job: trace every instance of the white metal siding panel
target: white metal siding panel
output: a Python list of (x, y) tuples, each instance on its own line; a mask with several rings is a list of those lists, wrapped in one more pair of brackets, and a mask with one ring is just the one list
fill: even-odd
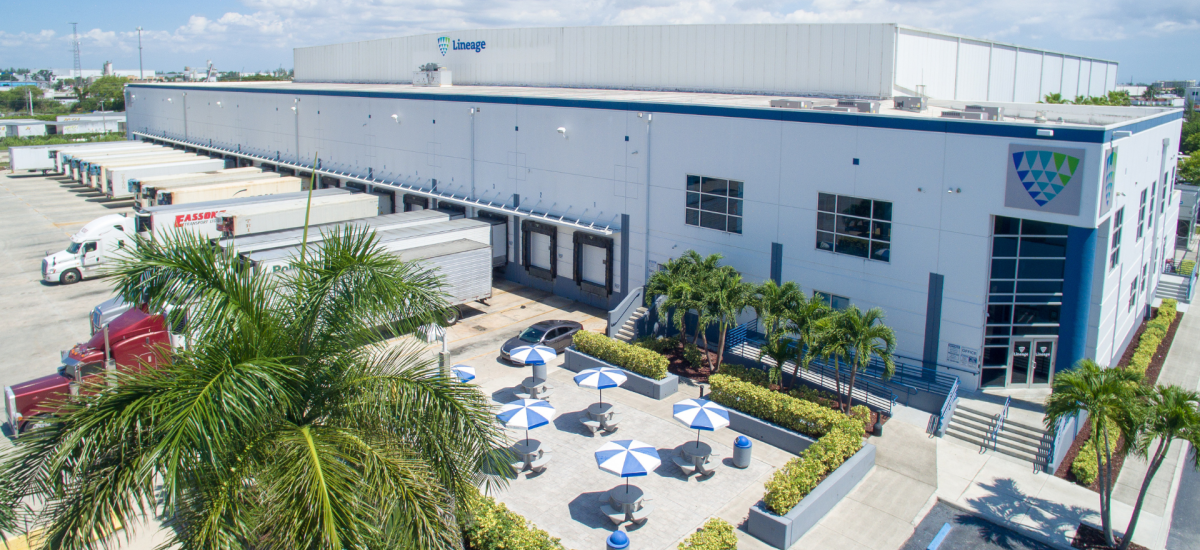
[(988, 87), (988, 101), (1012, 101), (1014, 86), (1014, 73), (1016, 66), (1016, 49), (998, 46), (993, 46)]
[(1089, 94), (1093, 96), (1103, 96), (1107, 94), (1107, 90), (1105, 86), (1106, 82), (1106, 72), (1109, 64), (1097, 62), (1092, 62), (1092, 66), (1089, 90)]
[(1080, 58), (1065, 57), (1063, 63), (1063, 69), (1061, 74), (1062, 88), (1062, 95), (1064, 99), (1071, 100), (1075, 98), (1079, 93), (1078, 82), (1080, 70)]
[(956, 95), (955, 99), (970, 101), (986, 101), (988, 92), (988, 81), (990, 62), (990, 48), (988, 44), (984, 43), (962, 40), (960, 44)]
[(1117, 81), (1117, 73), (1118, 65), (1114, 63), (1107, 64), (1106, 79), (1106, 84), (1105, 88), (1106, 92), (1111, 91), (1116, 89)]
[(1043, 99), (1046, 94), (1061, 93), (1062, 86), (1063, 57), (1058, 55), (1046, 54), (1043, 59), (1041, 95)]
[(1015, 85), (1016, 89), (1014, 101), (1025, 103), (1035, 103), (1043, 98), (1040, 89), (1042, 81), (1042, 62), (1043, 54), (1020, 49), (1018, 53)]

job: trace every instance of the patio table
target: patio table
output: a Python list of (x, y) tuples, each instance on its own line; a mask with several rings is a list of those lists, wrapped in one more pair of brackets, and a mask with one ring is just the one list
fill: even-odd
[(702, 464), (712, 455), (712, 447), (705, 443), (697, 441), (693, 441), (687, 443), (682, 446), (682, 451), (684, 458), (690, 460), (694, 463), (698, 462)]
[(587, 413), (590, 419), (597, 421), (602, 421), (606, 419), (611, 412), (613, 407), (611, 403), (594, 403), (587, 408)]
[(528, 463), (540, 456), (541, 452), (541, 442), (537, 440), (529, 439), (519, 441), (513, 445), (512, 450), (517, 456), (521, 457), (524, 462)]
[(521, 382), (520, 387), (529, 395), (531, 399), (539, 399), (541, 395), (546, 395), (549, 388), (545, 379), (531, 377), (527, 377)]
[(624, 485), (613, 488), (609, 492), (609, 498), (612, 505), (624, 513), (629, 514), (636, 511), (640, 508), (644, 497), (644, 493), (639, 487), (630, 485)]

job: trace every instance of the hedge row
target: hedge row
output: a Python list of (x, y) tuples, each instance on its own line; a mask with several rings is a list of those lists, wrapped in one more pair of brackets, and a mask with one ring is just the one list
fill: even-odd
[(504, 505), (487, 496), (479, 495), (465, 502), (459, 517), (460, 524), (469, 547), (475, 550), (565, 550), (559, 539), (551, 536), (545, 531), (538, 528), (524, 517), (511, 511)]
[(861, 449), (865, 432), (865, 423), (861, 415), (864, 411), (870, 419), (869, 410), (854, 410), (856, 418), (850, 418), (830, 408), (783, 394), (727, 374), (716, 374), (709, 378), (711, 392), (708, 398), (725, 406), (778, 425), (820, 438), (815, 443), (776, 472), (767, 483), (764, 501), (770, 511), (778, 515), (784, 515), (794, 507), (830, 473)]
[[(744, 366), (722, 364), (718, 372), (756, 386), (770, 394), (764, 394), (760, 391), (754, 391), (754, 400), (761, 404), (753, 407), (761, 410), (757, 412), (745, 411), (738, 404), (740, 396), (727, 396), (735, 405), (728, 405), (714, 396), (709, 398), (726, 406), (735, 408), (753, 417), (814, 437), (820, 437), (829, 431), (828, 426), (838, 423), (847, 417), (829, 407), (838, 402), (838, 396), (828, 391), (806, 387), (793, 388), (785, 394), (770, 389), (767, 372), (761, 369), (750, 369)], [(871, 409), (860, 404), (850, 408), (850, 416), (863, 423), (863, 430), (870, 429)], [(709, 379), (715, 393), (716, 385)], [(803, 406), (793, 406), (798, 400)], [(770, 418), (760, 414), (769, 414)]]
[(657, 380), (662, 380), (667, 376), (669, 363), (668, 359), (662, 355), (650, 350), (613, 339), (598, 333), (586, 331), (580, 331), (573, 336), (573, 346), (577, 351), (649, 378)]
[(1149, 322), (1143, 332), (1127, 369), (1144, 377), (1146, 371), (1175, 318), (1177, 314), (1177, 301), (1166, 298), (1161, 304), (1154, 319)]
[(1097, 461), (1094, 439), (1089, 438), (1080, 449), (1076, 457), (1071, 466), (1071, 472), (1079, 483), (1088, 486), (1094, 483), (1098, 476), (1099, 468)]
[(737, 550), (737, 537), (733, 526), (724, 520), (713, 516), (699, 529), (678, 546), (678, 550)]
[(1180, 263), (1177, 272), (1185, 275), (1190, 276), (1191, 273), (1195, 266), (1195, 261), (1191, 260), (1185, 260)]

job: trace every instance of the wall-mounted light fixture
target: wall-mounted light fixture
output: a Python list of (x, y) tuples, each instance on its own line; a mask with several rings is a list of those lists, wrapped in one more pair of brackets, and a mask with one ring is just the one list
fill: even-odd
[(219, 107), (223, 106), (221, 105), (223, 104), (219, 101), (215, 104)]
[(392, 114), (391, 117), (397, 124), (400, 124), (400, 120), (399, 119), (398, 114)]
[(566, 132), (566, 128), (564, 127), (559, 127), (558, 129), (557, 127), (557, 132), (562, 135), (565, 140), (567, 137)]

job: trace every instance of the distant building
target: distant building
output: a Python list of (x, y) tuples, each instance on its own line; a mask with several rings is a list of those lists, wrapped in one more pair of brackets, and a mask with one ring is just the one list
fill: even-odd
[(1173, 94), (1164, 94), (1156, 96), (1152, 99), (1146, 99), (1135, 97), (1131, 98), (1131, 105), (1136, 106), (1167, 107), (1185, 107), (1185, 99)]
[(1184, 98), (1188, 105), (1195, 106), (1200, 99), (1200, 87), (1194, 86), (1186, 88)]
[(1114, 87), (1115, 91), (1125, 91), (1132, 97), (1139, 97), (1145, 94), (1149, 86), (1131, 85), (1119, 85)]
[(1167, 81), (1155, 81), (1154, 86), (1161, 90), (1172, 90), (1176, 88), (1188, 88), (1197, 86), (1197, 80), (1185, 80)]

